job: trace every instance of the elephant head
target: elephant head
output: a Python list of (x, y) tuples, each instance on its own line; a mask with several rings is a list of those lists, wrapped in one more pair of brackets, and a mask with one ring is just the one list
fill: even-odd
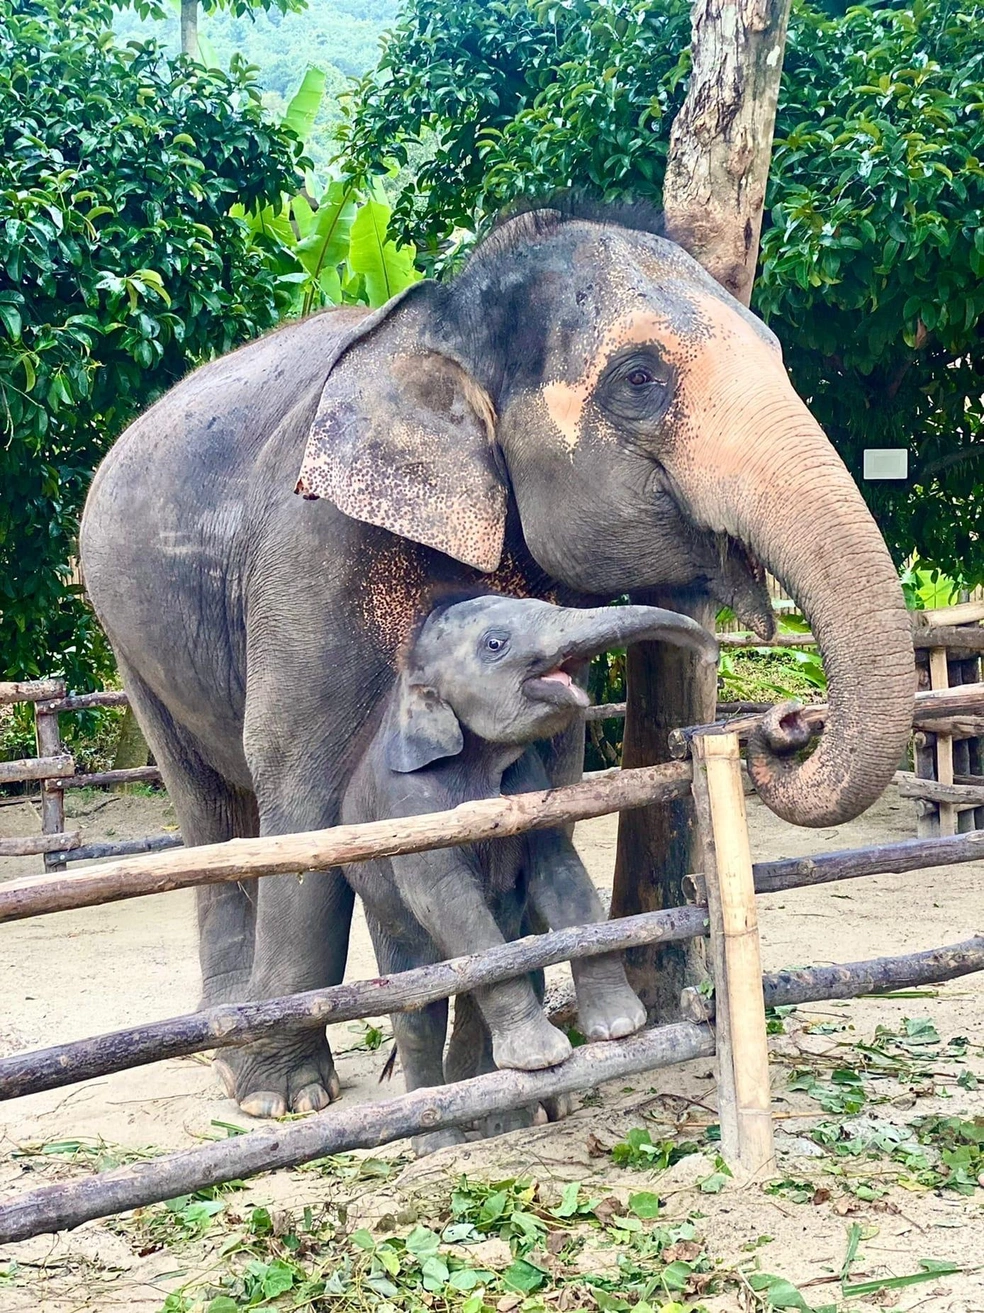
[(896, 572), (876, 526), (844, 465), (790, 384), (775, 336), (678, 246), (622, 217), (549, 208), (517, 215), (492, 232), (453, 282), (419, 284), (365, 320), (341, 349), (322, 391), (297, 490), (331, 499), (344, 513), (439, 550), (479, 571), (492, 572), (500, 559), (510, 498), (515, 505), (528, 551), (552, 578), (583, 593), (611, 597), (631, 590), (697, 585), (729, 604), (765, 638), (773, 623), (758, 561), (775, 575), (799, 604), (817, 636), (828, 679), (830, 712), (820, 744), (804, 761), (794, 754), (803, 742), (777, 725), (750, 744), (750, 770), (770, 808), (793, 823), (822, 826), (847, 820), (871, 805), (887, 784), (907, 744), (914, 686), (910, 629)]
[(485, 595), (440, 606), (430, 613), (406, 655), (397, 688), (387, 752), (389, 768), (403, 774), (462, 752), (465, 730), (487, 744), (525, 746), (563, 732), (590, 700), (575, 679), (590, 657), (640, 641), (662, 641), (694, 650), (702, 660), (716, 665), (718, 648), (715, 638), (689, 617), (662, 608), (645, 606), (563, 608), (538, 600)]

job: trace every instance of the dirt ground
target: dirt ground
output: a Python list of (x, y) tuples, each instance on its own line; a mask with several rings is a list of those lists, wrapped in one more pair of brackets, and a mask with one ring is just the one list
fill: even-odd
[[(684, 1159), (653, 1183), (597, 1154), (643, 1121), (669, 1134), (681, 1124), (703, 1127), (714, 1119), (712, 1066), (706, 1059), (605, 1091), (562, 1123), (449, 1150), (410, 1166), (383, 1186), (347, 1198), (350, 1215), (380, 1216), (464, 1173), (471, 1177), (531, 1176), (555, 1182), (578, 1179), (622, 1197), (631, 1189), (658, 1189), (669, 1216), (699, 1212), (708, 1247), (723, 1264), (736, 1262), (759, 1242), (767, 1247), (767, 1268), (797, 1284), (819, 1283), (818, 1304), (835, 1299), (829, 1282), (844, 1260), (847, 1223), (862, 1222), (865, 1238), (856, 1270), (873, 1275), (912, 1273), (921, 1259), (955, 1262), (966, 1271), (894, 1293), (898, 1307), (969, 1313), (984, 1309), (984, 1213), (981, 1194), (894, 1190), (876, 1202), (796, 1204), (758, 1184), (702, 1194), (694, 1183), (713, 1169), (702, 1154)], [(192, 895), (180, 892), (5, 925), (0, 932), (0, 1054), (43, 1045), (194, 1010), (198, 987)], [(185, 1148), (217, 1133), (213, 1121), (248, 1125), (202, 1060), (181, 1059), (13, 1101), (0, 1107), (0, 1193), (7, 1195), (78, 1170), (23, 1155), (24, 1147), (86, 1137), (124, 1148)], [(827, 886), (760, 900), (765, 969), (913, 951), (954, 942), (981, 930), (982, 863)], [(5, 1313), (58, 1313), (88, 1308), (157, 1313), (167, 1293), (215, 1258), (205, 1247), (179, 1264), (168, 1250), (141, 1256), (119, 1233), (95, 1222), (66, 1237), (42, 1237), (0, 1253), (0, 1309)], [(789, 1071), (815, 1055), (829, 1055), (909, 1016), (930, 1016), (943, 1042), (961, 1034), (970, 1040), (968, 1063), (983, 1076), (981, 1014), (984, 978), (955, 981), (927, 1000), (867, 1000), (801, 1009), (775, 1040), (774, 1089), (782, 1172), (817, 1177), (816, 1146), (802, 1134), (819, 1114), (816, 1103), (787, 1090)], [(864, 818), (834, 830), (794, 830), (749, 799), (754, 858), (773, 858), (913, 837), (913, 809), (891, 790)], [(69, 802), (86, 840), (161, 832), (175, 823), (165, 797), (78, 794)], [(399, 1094), (400, 1082), (376, 1083), (389, 1046), (368, 1053), (357, 1026), (330, 1031), (346, 1100)], [(984, 1116), (982, 1089), (969, 1082), (919, 1093), (902, 1090), (876, 1116), (899, 1122), (934, 1110), (969, 1119)], [(298, 1209), (336, 1189), (314, 1173), (290, 1172), (261, 1178), (248, 1187), (252, 1200)], [(617, 820), (610, 816), (578, 826), (577, 844), (599, 888), (610, 888)], [(26, 834), (40, 828), (33, 806), (0, 805), (0, 835)], [(375, 973), (362, 917), (356, 923), (347, 976), (355, 980)], [(40, 870), (40, 858), (0, 860), (0, 880)], [(739, 1308), (733, 1295), (703, 1301), (711, 1309)]]

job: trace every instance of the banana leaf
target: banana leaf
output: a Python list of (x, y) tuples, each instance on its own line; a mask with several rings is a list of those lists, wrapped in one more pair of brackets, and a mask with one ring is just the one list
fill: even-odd
[(312, 130), (315, 118), (323, 100), (326, 82), (325, 70), (310, 65), (306, 71), (300, 87), (288, 105), (283, 121), (283, 126), (290, 128), (302, 142), (306, 142)]
[(421, 276), (414, 267), (415, 249), (412, 245), (400, 247), (387, 235), (390, 207), (378, 199), (369, 199), (360, 207), (352, 225), (348, 260), (352, 272), (363, 276), (368, 304), (372, 307), (380, 306)]

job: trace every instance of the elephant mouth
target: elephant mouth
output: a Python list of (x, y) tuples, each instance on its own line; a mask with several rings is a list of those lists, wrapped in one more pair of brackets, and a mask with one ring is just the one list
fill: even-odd
[(590, 699), (585, 691), (572, 678), (584, 664), (582, 659), (574, 658), (562, 662), (546, 670), (528, 677), (523, 683), (523, 690), (526, 696), (534, 701), (544, 702), (555, 706), (581, 710), (590, 704)]

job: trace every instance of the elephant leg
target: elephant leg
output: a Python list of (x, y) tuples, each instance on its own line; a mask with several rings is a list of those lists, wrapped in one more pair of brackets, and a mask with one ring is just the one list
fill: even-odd
[[(391, 1020), (407, 1091), (442, 1085), (445, 1079), (442, 1058), (447, 1030), (448, 1004), (445, 998), (413, 1012), (393, 1014)], [(388, 976), (436, 961), (434, 952), (414, 951), (405, 943), (389, 936), (374, 918), (368, 916), (367, 921), (381, 975)], [(415, 1154), (420, 1157), (444, 1147), (464, 1142), (464, 1134), (458, 1128), (448, 1128), (413, 1136), (411, 1143)]]
[[(119, 664), (128, 696), (162, 775), (186, 846), (197, 846), (258, 835), (257, 802), (252, 792), (227, 782), (204, 758), (201, 746), (188, 729), (176, 724), (165, 706), (123, 659)], [(257, 880), (202, 886), (197, 891), (197, 903), (203, 1008), (242, 997), (250, 974), (253, 953)]]

